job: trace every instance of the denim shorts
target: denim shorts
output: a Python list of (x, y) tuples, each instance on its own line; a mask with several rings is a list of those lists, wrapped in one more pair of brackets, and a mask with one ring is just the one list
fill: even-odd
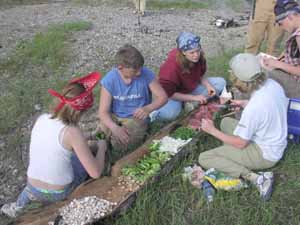
[(50, 190), (37, 188), (28, 183), (27, 184), (21, 193), (18, 197), (16, 203), (18, 207), (23, 207), (31, 202), (39, 202), (43, 204), (47, 204), (55, 202), (66, 199), (73, 190), (79, 185), (83, 182), (85, 181), (88, 176), (87, 172), (86, 171), (80, 162), (76, 154), (73, 154), (71, 160), (74, 174), (74, 178), (73, 182), (63, 189), (61, 190)]

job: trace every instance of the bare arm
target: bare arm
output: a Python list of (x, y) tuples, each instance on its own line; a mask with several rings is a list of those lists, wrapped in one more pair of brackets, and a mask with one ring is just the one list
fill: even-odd
[(82, 133), (78, 127), (67, 127), (64, 134), (63, 140), (63, 144), (74, 150), (78, 158), (89, 175), (93, 178), (98, 178), (100, 177), (103, 170), (105, 157), (106, 148), (107, 148), (105, 141), (99, 142), (98, 143), (98, 151), (96, 157), (94, 157), (88, 146), (87, 142), (84, 137)]
[(117, 140), (124, 144), (128, 144), (129, 140), (129, 137), (127, 129), (125, 127), (121, 127), (114, 122), (111, 117), (111, 112), (110, 110), (112, 101), (112, 97), (110, 93), (102, 86), (101, 88), (99, 108), (99, 117), (101, 121), (108, 129), (112, 131), (113, 135), (117, 138)]
[(185, 94), (177, 92), (172, 95), (171, 99), (184, 102), (191, 101), (196, 101), (201, 103), (202, 104), (206, 103), (206, 99), (208, 99), (203, 95), (199, 95)]
[(112, 101), (112, 97), (110, 93), (102, 86), (100, 92), (100, 96), (99, 111), (99, 117), (102, 123), (111, 130), (116, 126), (118, 126), (112, 119), (110, 114), (111, 114), (110, 110)]
[(171, 99), (185, 102), (186, 101), (193, 101), (194, 97), (193, 99), (194, 95), (189, 94), (185, 94), (177, 92), (175, 92), (171, 97)]
[(164, 90), (156, 79), (154, 79), (150, 84), (149, 86), (151, 91), (155, 97), (153, 101), (149, 104), (141, 108), (139, 108), (135, 111), (133, 115), (135, 118), (143, 120), (146, 119), (151, 112), (159, 108), (165, 104), (167, 102), (168, 98)]
[(300, 76), (300, 66), (295, 66), (282, 61), (277, 60), (273, 59), (266, 59), (264, 62), (266, 65), (272, 68), (276, 69), (280, 69), (288, 73), (298, 76)]
[(231, 105), (234, 105), (242, 107), (240, 108), (245, 108), (247, 105), (249, 101), (250, 100), (240, 100), (236, 99), (238, 100), (231, 100)]
[(167, 102), (168, 98), (164, 90), (161, 86), (157, 80), (158, 79), (154, 79), (150, 84), (149, 86), (152, 93), (155, 97), (154, 101), (150, 104), (144, 107), (147, 109), (147, 110), (151, 112), (159, 108), (165, 104)]
[[(203, 95), (199, 95), (185, 94), (177, 92), (173, 94), (171, 98), (175, 100), (186, 102), (187, 101), (196, 101), (202, 104), (206, 103), (207, 97), (206, 97)], [(203, 86), (205, 86), (207, 89), (209, 97), (210, 96), (212, 96), (216, 94), (216, 91), (212, 85), (205, 79), (204, 78), (201, 82)]]
[(215, 127), (212, 120), (203, 119), (201, 122), (201, 129), (206, 132), (210, 134), (220, 140), (224, 143), (230, 145), (231, 145), (236, 148), (241, 149), (245, 148), (248, 144), (248, 141), (241, 138), (237, 136), (233, 135), (229, 135), (224, 133), (216, 128)]

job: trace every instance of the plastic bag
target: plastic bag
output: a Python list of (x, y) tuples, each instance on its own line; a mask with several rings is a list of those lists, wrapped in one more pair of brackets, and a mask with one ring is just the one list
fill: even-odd
[(224, 190), (228, 191), (233, 190), (239, 190), (243, 188), (247, 188), (248, 186), (243, 180), (229, 176), (226, 175), (222, 172), (216, 171), (213, 167), (205, 172), (205, 179), (207, 179), (216, 189), (220, 190)]
[(204, 179), (205, 173), (200, 166), (194, 165), (193, 166), (185, 167), (184, 169), (184, 173), (182, 175), (184, 180), (186, 180), (190, 181), (192, 185), (198, 188), (201, 188), (201, 185)]

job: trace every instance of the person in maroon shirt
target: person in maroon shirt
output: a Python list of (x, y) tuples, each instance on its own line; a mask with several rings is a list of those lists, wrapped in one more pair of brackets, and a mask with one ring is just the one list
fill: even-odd
[(164, 106), (150, 114), (151, 121), (158, 120), (175, 120), (182, 110), (183, 103), (187, 103), (193, 102), (197, 104), (202, 104), (206, 103), (208, 97), (220, 94), (226, 84), (225, 78), (215, 77), (203, 78), (206, 71), (206, 60), (200, 44), (200, 37), (188, 32), (183, 32), (176, 38), (177, 48), (171, 50), (165, 62), (161, 65), (159, 73), (159, 81), (168, 96), (168, 101)]

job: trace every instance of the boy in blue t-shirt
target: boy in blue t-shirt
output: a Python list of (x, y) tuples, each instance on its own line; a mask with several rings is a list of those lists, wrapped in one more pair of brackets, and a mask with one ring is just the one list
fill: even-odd
[[(155, 75), (151, 70), (144, 66), (144, 59), (141, 53), (134, 47), (127, 44), (120, 48), (116, 54), (115, 58), (116, 62), (116, 67), (106, 74), (101, 81), (101, 93), (99, 109), (100, 126), (101, 130), (107, 135), (111, 133), (110, 137), (113, 147), (119, 149), (127, 149), (128, 146), (136, 146), (142, 143), (148, 127), (150, 113), (165, 104), (167, 100), (167, 96), (155, 77)], [(152, 93), (155, 97), (152, 102)]]

